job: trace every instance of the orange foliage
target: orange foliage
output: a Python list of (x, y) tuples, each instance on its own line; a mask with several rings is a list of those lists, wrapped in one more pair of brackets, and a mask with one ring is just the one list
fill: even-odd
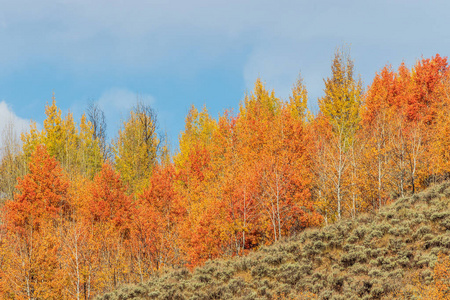
[[(154, 116), (148, 126), (135, 126), (129, 121), (127, 142), (120, 145), (127, 158), (115, 163), (117, 170), (127, 170), (127, 174), (121, 174), (110, 164), (105, 164), (99, 171), (99, 150), (90, 125), (83, 120), (80, 136), (71, 115), (63, 121), (54, 101), (48, 112), (49, 119), (40, 134), (35, 127), (25, 137), (24, 152), (30, 160), (28, 174), (19, 180), (18, 193), (1, 209), (0, 252), (0, 297), (5, 298), (25, 299), (38, 298), (90, 299), (123, 283), (142, 282), (163, 268), (184, 265), (194, 267), (209, 259), (226, 256), (242, 255), (259, 246), (272, 243), (309, 227), (332, 222), (344, 216), (356, 217), (359, 213), (380, 208), (394, 197), (416, 191), (434, 181), (450, 177), (450, 80), (447, 59), (437, 55), (430, 59), (422, 59), (410, 70), (404, 63), (396, 70), (387, 65), (378, 73), (363, 96), (360, 81), (353, 79), (353, 62), (338, 51), (332, 66), (332, 77), (326, 80), (326, 95), (320, 101), (321, 111), (314, 117), (307, 110), (307, 93), (301, 79), (295, 84), (288, 101), (280, 99), (258, 79), (252, 92), (242, 101), (238, 113), (226, 112), (215, 121), (205, 108), (201, 112), (192, 106), (186, 119), (186, 128), (180, 138), (180, 150), (170, 163), (167, 150), (159, 149)], [(442, 258), (435, 269), (435, 285), (428, 290), (430, 299), (447, 297), (449, 258)], [(136, 150), (132, 150), (135, 138), (151, 128), (151, 150), (139, 152), (139, 165), (145, 172), (133, 179)], [(64, 160), (63, 165), (70, 174), (64, 172), (57, 159)], [(132, 182), (135, 186), (130, 189), (124, 182)], [(46, 146), (52, 149), (55, 158), (48, 153)]]
[(450, 299), (450, 258), (446, 255), (441, 254), (438, 261), (435, 266), (433, 270), (433, 282), (429, 285), (421, 283), (419, 285), (420, 294), (424, 299), (433, 300), (446, 300)]
[(136, 202), (136, 207), (133, 218), (133, 222), (132, 237), (131, 241), (134, 255), (138, 261), (138, 272), (141, 282), (155, 271), (165, 266), (172, 266), (180, 263), (180, 258), (176, 251), (178, 244), (177, 224), (183, 214), (183, 209), (178, 202), (178, 195), (174, 188), (175, 178), (175, 168), (171, 165), (165, 166), (156, 166), (150, 179), (148, 186), (138, 198)]
[(3, 270), (1, 291), (6, 295), (14, 294), (18, 299), (41, 298), (57, 298), (64, 286), (61, 267), (57, 261), (62, 239), (59, 229), (68, 215), (69, 211), (68, 190), (69, 183), (57, 161), (49, 155), (45, 147), (40, 144), (32, 154), (29, 165), (30, 173), (20, 180), (17, 188), (20, 192), (14, 196), (14, 200), (7, 202), (4, 208), (3, 219), (7, 233), (5, 240), (6, 251), (10, 261)]

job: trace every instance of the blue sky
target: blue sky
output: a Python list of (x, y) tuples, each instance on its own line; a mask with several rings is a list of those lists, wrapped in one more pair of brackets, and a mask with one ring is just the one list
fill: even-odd
[(323, 78), (329, 76), (331, 60), (336, 47), (348, 44), (357, 71), (367, 86), (376, 72), (388, 63), (396, 67), (404, 60), (410, 66), (422, 56), (430, 57), (438, 53), (447, 57), (450, 52), (450, 1), (417, 1), (411, 0), (359, 1), (268, 1), (264, 0), (246, 1), (210, 1), (77, 0), (32, 1), (28, 0), (0, 1), (0, 131), (7, 119), (12, 119), (21, 129), (31, 118), (41, 124), (44, 118), (44, 107), (55, 91), (57, 103), (64, 113), (71, 110), (78, 119), (90, 100), (98, 101), (105, 111), (109, 128), (109, 138), (113, 137), (125, 117), (138, 98), (154, 107), (158, 114), (161, 129), (167, 131), (173, 143), (177, 144), (178, 133), (184, 128), (184, 119), (190, 105), (206, 106), (214, 117), (225, 109), (237, 108), (245, 93), (251, 90), (257, 77), (261, 77), (278, 96), (286, 98), (300, 71), (310, 95), (309, 105), (313, 112), (317, 110), (317, 99), (323, 92)]

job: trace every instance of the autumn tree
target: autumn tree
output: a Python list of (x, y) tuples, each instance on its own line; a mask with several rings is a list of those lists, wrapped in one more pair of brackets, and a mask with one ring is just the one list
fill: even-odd
[(90, 179), (94, 178), (95, 174), (100, 171), (105, 159), (105, 154), (102, 149), (102, 141), (98, 138), (95, 137), (94, 129), (91, 122), (87, 120), (85, 114), (83, 114), (80, 121), (78, 137), (77, 154), (77, 165), (76, 169), (83, 175)]
[(363, 124), (361, 132), (362, 140), (364, 144), (364, 149), (362, 167), (367, 177), (364, 182), (360, 183), (360, 188), (370, 203), (370, 207), (380, 207), (385, 204), (390, 195), (389, 194), (392, 189), (391, 185), (394, 180), (392, 174), (393, 152), (392, 144), (390, 143), (393, 132), (391, 124), (396, 116), (395, 110), (389, 109), (390, 106), (395, 103), (395, 75), (390, 66), (385, 66), (380, 72), (376, 74), (373, 81), (365, 95), (365, 104), (362, 112)]
[(212, 136), (211, 157), (209, 165), (215, 175), (209, 185), (216, 194), (216, 207), (226, 207), (226, 218), (221, 220), (223, 227), (228, 227), (223, 240), (232, 253), (239, 254), (262, 243), (271, 243), (292, 232), (311, 225), (314, 213), (309, 192), (308, 168), (310, 168), (309, 157), (306, 153), (307, 144), (304, 123), (306, 112), (306, 89), (301, 85), (301, 81), (294, 87), (292, 101), (288, 104), (275, 97), (274, 93), (267, 91), (262, 81), (258, 79), (252, 94), (246, 96), (240, 107), (239, 114), (235, 117), (228, 112), (219, 118), (218, 127)]
[(131, 192), (141, 191), (146, 186), (146, 181), (150, 176), (157, 161), (160, 141), (157, 134), (157, 123), (155, 111), (149, 106), (139, 102), (134, 109), (130, 112), (130, 116), (123, 124), (116, 141), (113, 143), (115, 158), (115, 164), (123, 179), (124, 183), (128, 185)]
[(176, 171), (173, 165), (169, 164), (164, 166), (156, 165), (152, 175), (149, 179), (149, 184), (138, 197), (136, 211), (133, 217), (132, 238), (136, 269), (139, 276), (139, 281), (144, 282), (150, 275), (164, 267), (171, 267), (179, 265), (182, 261), (182, 257), (179, 248), (179, 239), (178, 224), (185, 211), (179, 204), (178, 192), (175, 190), (176, 178)]
[[(268, 193), (272, 182), (270, 180), (272, 173), (270, 169), (270, 164), (274, 165), (274, 161), (267, 161), (267, 165), (264, 165), (265, 159), (270, 159), (270, 153), (264, 152), (271, 143), (270, 139), (273, 127), (277, 125), (275, 119), (280, 114), (282, 107), (282, 101), (276, 97), (274, 91), (271, 92), (266, 89), (262, 81), (258, 79), (255, 84), (254, 90), (250, 95), (246, 96), (241, 104), (239, 114), (237, 121), (236, 130), (239, 137), (239, 154), (243, 165), (246, 170), (243, 174), (248, 182), (241, 181), (246, 190), (245, 201), (252, 204), (248, 209), (253, 211), (252, 221), (248, 226), (252, 228), (252, 231), (247, 238), (257, 244), (263, 243), (279, 239), (280, 233), (278, 223), (278, 214), (276, 209), (272, 210), (276, 204), (277, 199), (275, 195)], [(268, 154), (264, 158), (263, 154)]]
[(303, 82), (303, 79), (300, 74), (297, 80), (292, 89), (292, 95), (289, 96), (289, 100), (287, 104), (288, 110), (290, 114), (293, 119), (299, 122), (306, 122), (306, 118), (308, 115), (308, 110), (307, 106), (308, 102), (308, 95), (306, 87)]
[(90, 241), (95, 248), (97, 258), (100, 271), (97, 273), (98, 291), (105, 291), (111, 288), (114, 288), (121, 284), (130, 282), (131, 278), (130, 262), (131, 252), (130, 240), (132, 224), (132, 216), (134, 212), (131, 200), (126, 193), (127, 188), (123, 183), (118, 172), (117, 173), (110, 164), (104, 164), (101, 170), (95, 177), (88, 194), (88, 200), (85, 207), (86, 210), (85, 215), (91, 231), (92, 240)]
[(450, 120), (449, 116), (450, 112), (450, 75), (448, 71), (446, 76), (442, 81), (438, 91), (440, 99), (443, 99), (436, 107), (436, 112), (435, 121), (433, 125), (433, 138), (430, 144), (430, 150), (429, 154), (431, 154), (430, 165), (430, 169), (434, 172), (431, 178), (431, 182), (433, 182), (450, 178), (450, 139), (448, 138), (450, 135)]
[(328, 155), (331, 159), (329, 162), (328, 180), (332, 181), (334, 192), (333, 192), (337, 205), (337, 218), (341, 220), (342, 211), (342, 207), (349, 192), (349, 188), (346, 184), (346, 177), (349, 170), (351, 157), (350, 153), (355, 141), (355, 135), (359, 126), (360, 118), (360, 111), (362, 91), (362, 83), (354, 78), (353, 69), (353, 63), (348, 54), (341, 50), (337, 50), (331, 67), (332, 77), (325, 80), (325, 96), (319, 99), (319, 104), (320, 112), (330, 125), (333, 134), (327, 142), (332, 143), (326, 151), (333, 151)]
[[(426, 185), (426, 181), (433, 176), (429, 169), (439, 169), (436, 164), (439, 158), (432, 159), (425, 153), (432, 154), (439, 143), (434, 142), (441, 132), (437, 127), (436, 123), (446, 119), (441, 117), (446, 112), (445, 95), (445, 79), (448, 73), (447, 60), (437, 55), (431, 59), (420, 59), (410, 71), (403, 62), (395, 73), (390, 67), (384, 67), (380, 73), (376, 75), (366, 95), (363, 115), (365, 135), (368, 139), (364, 162), (367, 167), (368, 173), (372, 178), (376, 177), (378, 184), (378, 201), (379, 205), (390, 195), (403, 195), (409, 190), (414, 193), (419, 187)], [(369, 166), (372, 160), (371, 155), (377, 160), (377, 166)], [(442, 122), (440, 128), (446, 128)], [(377, 169), (377, 174), (372, 173)]]
[(64, 272), (65, 284), (64, 297), (74, 299), (91, 299), (103, 286), (104, 282), (101, 273), (101, 267), (96, 232), (92, 226), (89, 205), (91, 198), (91, 180), (79, 174), (72, 180), (69, 191), (70, 195), (70, 220), (64, 223), (59, 230), (62, 234), (61, 247), (61, 262)]
[[(411, 73), (412, 89), (411, 93), (413, 97), (409, 98), (408, 109), (408, 115), (410, 118), (410, 125), (408, 129), (413, 134), (412, 138), (416, 147), (411, 149), (416, 150), (411, 157), (415, 160), (410, 162), (410, 168), (412, 171), (415, 166), (415, 173), (410, 172), (410, 179), (413, 192), (416, 188), (425, 186), (434, 180), (439, 173), (434, 167), (439, 158), (428, 155), (435, 152), (434, 147), (440, 148), (441, 143), (435, 141), (439, 139), (439, 135), (444, 131), (446, 127), (445, 123), (439, 123), (448, 118), (448, 98), (446, 91), (448, 89), (449, 67), (447, 58), (437, 54), (433, 57), (419, 60), (413, 68)], [(441, 118), (447, 113), (447, 117)], [(419, 145), (421, 148), (417, 149)]]
[(220, 183), (219, 194), (220, 194), (226, 210), (226, 225), (229, 237), (229, 245), (228, 254), (233, 255), (241, 255), (254, 247), (260, 243), (259, 212), (256, 199), (256, 195), (258, 194), (257, 175), (250, 167), (251, 163), (244, 158), (243, 154), (246, 149), (241, 130), (237, 126), (237, 117), (232, 115), (232, 112), (226, 112), (219, 118), (218, 127), (214, 135), (214, 145), (213, 152), (215, 171)]
[(46, 117), (43, 128), (40, 132), (34, 122), (31, 126), (30, 130), (22, 135), (23, 149), (25, 157), (29, 158), (32, 152), (36, 149), (37, 145), (44, 145), (47, 147), (49, 154), (57, 159), (71, 177), (76, 173), (81, 173), (93, 179), (94, 174), (100, 169), (102, 162), (102, 157), (99, 140), (93, 138), (93, 131), (92, 124), (86, 119), (85, 115), (82, 116), (79, 128), (74, 120), (72, 113), (69, 113), (63, 118), (61, 110), (57, 107), (55, 98), (53, 94), (51, 105), (46, 105)]
[(186, 259), (191, 266), (201, 263), (205, 260), (220, 256), (223, 252), (222, 245), (224, 239), (220, 237), (220, 232), (226, 227), (219, 221), (223, 219), (223, 206), (217, 197), (216, 178), (212, 162), (213, 158), (212, 153), (213, 138), (218, 124), (209, 114), (205, 107), (201, 112), (192, 106), (187, 116), (185, 128), (180, 137), (180, 150), (174, 159), (175, 165), (179, 173), (177, 185), (181, 198), (181, 204), (186, 210), (186, 214), (180, 226), (180, 235), (182, 242), (181, 248), (186, 254)]
[(19, 180), (18, 191), (13, 200), (7, 202), (4, 209), (4, 220), (8, 233), (8, 242), (13, 254), (10, 263), (6, 265), (7, 284), (10, 291), (20, 297), (29, 299), (50, 298), (58, 298), (63, 289), (62, 272), (58, 259), (58, 255), (60, 248), (61, 237), (58, 228), (68, 216), (69, 209), (68, 190), (69, 183), (58, 162), (51, 157), (44, 146), (39, 145), (32, 154), (29, 166), (30, 173)]

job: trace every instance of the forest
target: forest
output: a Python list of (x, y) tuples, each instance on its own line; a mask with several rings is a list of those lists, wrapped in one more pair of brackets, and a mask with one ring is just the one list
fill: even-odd
[(446, 57), (421, 58), (411, 68), (403, 63), (397, 67), (386, 65), (376, 73), (372, 82), (366, 88), (354, 71), (353, 61), (345, 50), (337, 49), (331, 64), (331, 73), (324, 81), (324, 95), (318, 99), (319, 112), (315, 115), (308, 110), (308, 93), (300, 76), (288, 99), (281, 99), (258, 78), (253, 90), (245, 95), (237, 110), (225, 111), (215, 119), (207, 109), (192, 107), (186, 116), (185, 127), (179, 138), (179, 149), (174, 151), (159, 127), (155, 111), (148, 105), (137, 103), (113, 139), (107, 140), (104, 112), (93, 102), (78, 122), (71, 113), (62, 114), (54, 96), (45, 109), (46, 118), (40, 131), (35, 123), (18, 139), (12, 124), (2, 133), (0, 173), (0, 298), (5, 299), (90, 299), (126, 284), (147, 282), (154, 275), (165, 270), (187, 267), (190, 271), (211, 259), (247, 256), (255, 250), (297, 235), (310, 228), (315, 228), (377, 212), (398, 198), (411, 196), (434, 184), (450, 179), (450, 68)]

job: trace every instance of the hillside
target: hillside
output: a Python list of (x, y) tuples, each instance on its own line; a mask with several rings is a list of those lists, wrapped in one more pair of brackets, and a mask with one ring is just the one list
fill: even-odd
[[(155, 286), (143, 287), (143, 293), (169, 298), (177, 294), (168, 287), (157, 288), (156, 282), (165, 282), (167, 276), (179, 276), (167, 281), (187, 298), (215, 298), (262, 297), (275, 293), (315, 293), (326, 299), (331, 291), (347, 299), (346, 292), (359, 289), (356, 294), (382, 296), (398, 290), (391, 276), (409, 276), (405, 282), (427, 284), (429, 276), (421, 272), (433, 265), (440, 250), (425, 243), (444, 233), (424, 216), (424, 225), (401, 210), (402, 215), (388, 218), (375, 215), (394, 199), (423, 191), (433, 182), (450, 178), (450, 66), (446, 57), (421, 58), (411, 68), (402, 63), (398, 68), (386, 66), (376, 73), (366, 90), (356, 75), (353, 62), (347, 50), (338, 48), (332, 58), (330, 75), (324, 78), (324, 95), (317, 99), (317, 115), (308, 110), (308, 91), (301, 77), (294, 83), (289, 97), (282, 97), (267, 87), (263, 79), (257, 78), (253, 90), (245, 94), (235, 109), (227, 110), (214, 117), (206, 107), (199, 109), (193, 105), (186, 114), (184, 130), (180, 133), (176, 151), (160, 129), (156, 112), (149, 103), (138, 102), (126, 112), (116, 134), (109, 142), (106, 138), (104, 113), (97, 103), (92, 103), (78, 121), (70, 111), (64, 113), (53, 98), (45, 107), (45, 119), (41, 128), (33, 123), (18, 140), (12, 130), (0, 134), (0, 210), (0, 299), (92, 299), (128, 284), (144, 283), (152, 279)], [(178, 268), (186, 267), (192, 270), (206, 264), (205, 268), (227, 271), (224, 276), (197, 269), (191, 276)], [(228, 259), (255, 251), (260, 251), (237, 261), (206, 263), (213, 259)], [(364, 272), (358, 268), (375, 269), (364, 264), (375, 264), (382, 274)], [(309, 231), (325, 224), (337, 224), (320, 232)], [(433, 272), (449, 270), (444, 259)], [(415, 198), (413, 213), (425, 204)], [(335, 223), (350, 216), (357, 216), (363, 219)], [(395, 273), (401, 269), (414, 271), (421, 266), (417, 273)], [(383, 290), (374, 278), (383, 282), (390, 290)], [(423, 236), (411, 237), (422, 226)], [(154, 279), (156, 270), (167, 272)], [(403, 224), (403, 218), (415, 223)], [(404, 199), (405, 205), (414, 200)]]
[(376, 299), (419, 299), (417, 285), (427, 285), (433, 283), (433, 268), (438, 259), (439, 253), (449, 254), (450, 245), (450, 182), (446, 182), (409, 197), (399, 199), (376, 214), (362, 216), (355, 220), (347, 220), (319, 229), (309, 229), (295, 237), (268, 247), (263, 247), (247, 256), (226, 260), (212, 260), (190, 272), (185, 269), (168, 271), (145, 284), (127, 286), (98, 298), (104, 300), (127, 299)]

